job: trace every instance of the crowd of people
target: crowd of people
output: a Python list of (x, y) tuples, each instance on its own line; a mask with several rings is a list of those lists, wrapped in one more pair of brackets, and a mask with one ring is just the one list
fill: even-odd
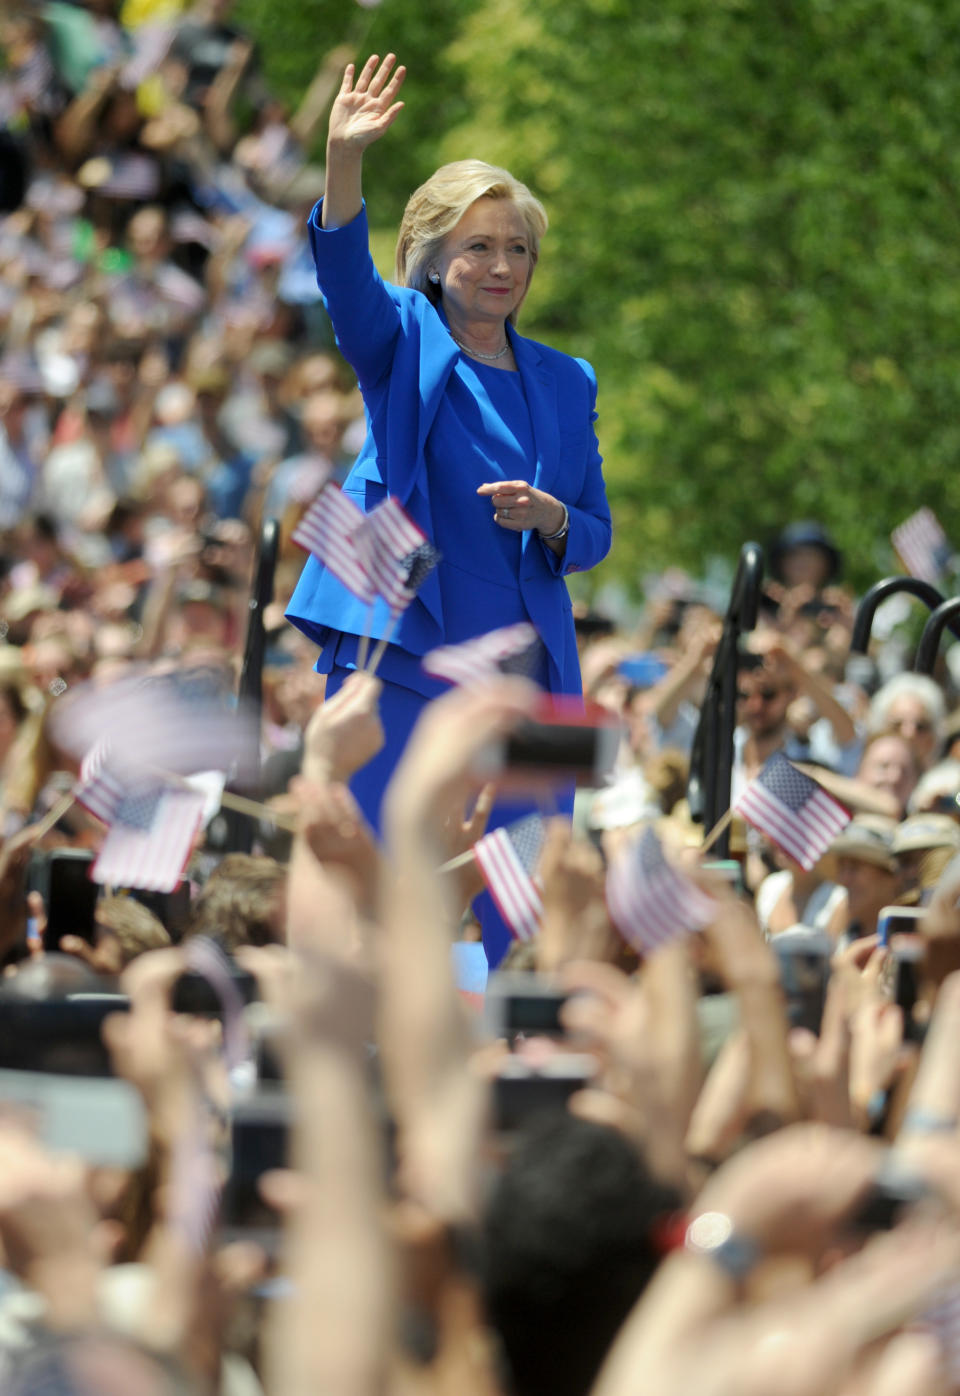
[[(267, 91), (254, 44), (218, 0), (183, 9), (136, 0), (6, 5), (0, 32), (0, 954), (0, 1389), (2, 1394), (301, 1396), (419, 1392), (514, 1396), (697, 1392), (940, 1396), (960, 1388), (960, 683), (948, 646), (932, 677), (911, 672), (909, 643), (879, 630), (867, 657), (849, 656), (856, 600), (827, 529), (790, 521), (770, 547), (757, 625), (739, 643), (732, 801), (781, 753), (853, 815), (813, 867), (802, 867), (741, 817), (729, 827), (729, 859), (712, 859), (688, 792), (692, 747), (725, 618), (697, 578), (673, 570), (654, 580), (629, 624), (578, 605), (572, 615), (588, 712), (617, 734), (617, 757), (602, 781), (581, 780), (569, 819), (542, 773), (522, 794), (544, 817), (537, 934), (483, 955), (476, 909), (485, 881), (472, 849), (484, 834), (497, 793), (479, 775), (481, 754), (539, 710), (543, 675), (505, 674), (424, 699), (378, 790), (377, 828), (350, 787), (384, 752), (388, 675), (316, 673), (317, 644), (284, 620), (305, 559), (291, 537), (322, 484), (343, 481), (365, 438), (363, 404), (318, 292), (306, 227), (325, 180), (309, 153), (350, 54), (326, 54), (300, 110), (291, 114)], [(207, 810), (180, 884), (166, 895), (89, 883), (105, 824), (70, 797), (79, 755), (61, 740), (70, 702), (137, 674), (197, 674), (221, 696), (237, 691), (258, 537), (267, 518), (279, 520), (279, 553), (265, 629), (258, 783), (248, 812)], [(647, 829), (710, 910), (653, 949), (623, 935), (610, 915), (607, 873)], [(545, 495), (542, 541), (558, 556), (580, 545), (576, 506)], [(512, 331), (494, 355), (524, 356), (526, 342)], [(525, 505), (489, 491), (498, 517)], [(65, 902), (54, 884), (81, 866)]]

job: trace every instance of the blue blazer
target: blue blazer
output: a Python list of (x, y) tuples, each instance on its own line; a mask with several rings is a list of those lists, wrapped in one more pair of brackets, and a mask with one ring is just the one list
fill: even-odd
[[(428, 537), (434, 537), (424, 446), (458, 353), (441, 312), (419, 291), (392, 286), (381, 279), (370, 257), (365, 209), (351, 223), (332, 231), (321, 228), (319, 203), (310, 215), (309, 232), (321, 291), (342, 352), (356, 372), (365, 405), (367, 437), (343, 489), (366, 512), (390, 493), (396, 497)], [(507, 328), (530, 411), (537, 456), (533, 485), (555, 496), (569, 507), (569, 531), (565, 554), (558, 558), (532, 530), (523, 533), (519, 581), (523, 602), (546, 647), (550, 662), (552, 691), (578, 693), (581, 687), (571, 606), (563, 575), (595, 566), (610, 550), (611, 522), (595, 433), (596, 380), (589, 364), (522, 337), (509, 324)], [(369, 607), (354, 596), (313, 557), (309, 558), (290, 602), (287, 618), (322, 646), (318, 669), (328, 669), (341, 635), (381, 637), (391, 618), (384, 602), (376, 603), (371, 627)], [(413, 657), (446, 641), (439, 582), (436, 573), (427, 578), (390, 640)], [(477, 633), (490, 628), (479, 611)]]

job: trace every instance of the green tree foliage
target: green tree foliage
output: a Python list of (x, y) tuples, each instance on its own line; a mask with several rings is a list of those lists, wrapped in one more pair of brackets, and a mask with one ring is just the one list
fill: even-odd
[(847, 554), (850, 577), (861, 584), (890, 566), (889, 529), (922, 503), (931, 505), (960, 546), (960, 222), (960, 5), (934, 0), (659, 0), (656, 6), (617, 0), (443, 0), (384, 0), (370, 29), (374, 45), (395, 47), (410, 67), (409, 110), (378, 154), (387, 223), (415, 182), (442, 160), (474, 153), (508, 165), (543, 197), (553, 220), (523, 323), (524, 330), (592, 360), (600, 378), (600, 430), (618, 533), (606, 574), (627, 578), (674, 561), (696, 568), (710, 554), (734, 558), (745, 538), (767, 539), (791, 518), (816, 517), (828, 524)]

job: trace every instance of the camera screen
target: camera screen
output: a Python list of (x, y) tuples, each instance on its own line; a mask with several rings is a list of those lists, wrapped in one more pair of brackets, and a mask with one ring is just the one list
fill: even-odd
[(598, 745), (598, 728), (584, 725), (525, 722), (506, 738), (505, 762), (508, 767), (530, 767), (569, 771), (593, 771), (597, 763)]
[(504, 1028), (509, 1033), (525, 1032), (558, 1033), (563, 1031), (559, 1012), (566, 1000), (566, 994), (534, 995), (512, 994), (504, 1002)]

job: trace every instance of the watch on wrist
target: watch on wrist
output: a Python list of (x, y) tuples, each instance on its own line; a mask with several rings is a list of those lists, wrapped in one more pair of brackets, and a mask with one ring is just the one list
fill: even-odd
[(545, 534), (539, 530), (540, 537), (545, 541), (558, 541), (566, 537), (569, 530), (569, 510), (565, 504), (561, 504), (563, 511), (563, 521), (560, 527), (556, 532), (549, 534)]
[(687, 1228), (684, 1241), (685, 1250), (693, 1254), (708, 1259), (735, 1281), (741, 1283), (755, 1267), (760, 1258), (760, 1249), (754, 1241), (735, 1230), (731, 1218), (722, 1212), (705, 1212), (693, 1220)]

